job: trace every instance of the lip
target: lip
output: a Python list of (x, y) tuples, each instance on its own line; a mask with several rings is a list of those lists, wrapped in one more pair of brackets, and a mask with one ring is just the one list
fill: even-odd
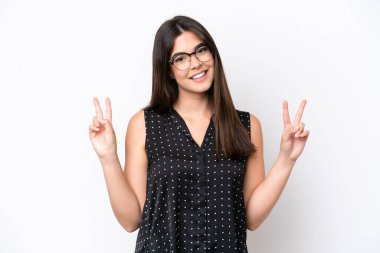
[(203, 70), (199, 72), (192, 75), (189, 79), (194, 80), (190, 78), (192, 78), (192, 77), (198, 74), (205, 72), (206, 75), (208, 70)]

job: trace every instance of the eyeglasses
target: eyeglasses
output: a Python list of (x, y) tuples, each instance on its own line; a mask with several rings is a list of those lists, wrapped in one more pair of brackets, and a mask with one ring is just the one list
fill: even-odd
[(206, 62), (210, 60), (212, 58), (212, 54), (210, 50), (207, 46), (204, 45), (196, 49), (194, 52), (190, 53), (182, 53), (176, 56), (169, 61), (169, 63), (179, 70), (185, 70), (189, 68), (191, 64), (191, 55), (195, 54), (196, 58), (200, 61), (202, 62)]

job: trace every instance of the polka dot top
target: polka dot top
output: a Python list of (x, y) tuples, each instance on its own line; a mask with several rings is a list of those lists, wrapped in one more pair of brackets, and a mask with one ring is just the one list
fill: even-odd
[[(216, 162), (216, 151), (214, 137), (214, 124), (211, 118), (201, 146), (198, 145), (192, 137), (184, 120), (172, 106), (167, 113), (160, 114), (151, 110), (144, 110), (146, 133), (145, 149), (148, 157), (147, 186), (146, 197), (136, 243), (135, 253), (152, 252), (167, 252), (174, 253), (197, 252), (220, 253), (247, 252), (246, 239), (246, 217), (243, 193), (243, 179), (245, 171), (247, 156), (238, 160), (228, 158), (222, 154), (220, 160)], [(250, 117), (248, 112), (236, 110), (243, 124), (250, 134)]]

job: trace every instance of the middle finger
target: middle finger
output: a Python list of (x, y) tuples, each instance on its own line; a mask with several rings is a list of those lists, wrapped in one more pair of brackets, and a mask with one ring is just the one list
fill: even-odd
[(300, 105), (295, 118), (294, 124), (299, 125), (299, 124), (301, 120), (304, 109), (307, 102), (306, 99), (303, 99)]

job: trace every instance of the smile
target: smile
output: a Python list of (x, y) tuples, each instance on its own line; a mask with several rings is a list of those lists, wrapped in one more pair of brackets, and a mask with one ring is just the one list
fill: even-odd
[(196, 75), (195, 75), (189, 79), (195, 80), (199, 81), (197, 80), (203, 80), (205, 78), (207, 71), (207, 70), (205, 71), (200, 73)]

